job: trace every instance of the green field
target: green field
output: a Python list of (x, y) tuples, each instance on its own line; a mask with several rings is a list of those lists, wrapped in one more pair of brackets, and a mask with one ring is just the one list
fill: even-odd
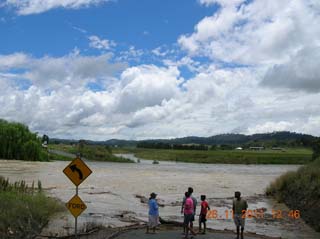
[(284, 151), (267, 150), (269, 149), (259, 151), (243, 150), (210, 150), (206, 151), (192, 150), (183, 150), (161, 149), (125, 148), (113, 148), (113, 153), (133, 153), (136, 157), (153, 160), (162, 160), (182, 162), (205, 163), (215, 163), (238, 164), (304, 164), (311, 161), (312, 153), (312, 149), (302, 148), (285, 149)]

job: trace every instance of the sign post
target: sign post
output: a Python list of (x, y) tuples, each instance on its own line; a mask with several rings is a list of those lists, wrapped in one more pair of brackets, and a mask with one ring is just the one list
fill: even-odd
[(75, 218), (75, 238), (78, 238), (77, 233), (77, 219), (80, 214), (87, 208), (85, 204), (78, 195), (78, 187), (92, 172), (90, 168), (78, 157), (72, 161), (63, 171), (63, 172), (72, 182), (76, 187), (76, 194), (70, 199), (68, 203), (66, 203), (66, 206), (70, 212)]

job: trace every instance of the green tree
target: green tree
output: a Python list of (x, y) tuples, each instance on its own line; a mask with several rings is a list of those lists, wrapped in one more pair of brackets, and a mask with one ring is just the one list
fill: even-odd
[(320, 158), (320, 139), (315, 140), (312, 144), (312, 148), (313, 150), (312, 159), (314, 160), (318, 158), (319, 156)]
[(0, 158), (10, 159), (25, 160), (41, 160), (41, 144), (39, 139), (38, 139), (36, 134), (29, 131), (28, 127), (20, 123), (10, 122), (0, 119)]
[(39, 161), (40, 159), (40, 149), (39, 145), (36, 141), (30, 140), (24, 144), (24, 160), (35, 161)]

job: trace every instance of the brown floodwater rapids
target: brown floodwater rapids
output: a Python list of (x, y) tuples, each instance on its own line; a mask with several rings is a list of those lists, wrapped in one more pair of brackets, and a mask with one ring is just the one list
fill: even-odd
[[(181, 163), (162, 161), (158, 164), (152, 164), (152, 161), (140, 159), (140, 163), (132, 163), (86, 162), (93, 172), (79, 187), (79, 195), (88, 207), (78, 219), (80, 229), (94, 225), (118, 227), (147, 221), (148, 206), (145, 202), (151, 192), (157, 192), (160, 205), (160, 216), (166, 220), (177, 221), (183, 221), (180, 211), (183, 195), (189, 186), (194, 187), (194, 195), (200, 202), (200, 195), (205, 193), (211, 208), (217, 210), (218, 218), (208, 220), (207, 227), (222, 230), (227, 229), (234, 230), (234, 224), (229, 212), (227, 220), (225, 210), (231, 210), (234, 191), (241, 191), (243, 197), (247, 199), (250, 210), (265, 208), (265, 218), (261, 219), (250, 218), (246, 219), (246, 231), (255, 232), (263, 235), (287, 238), (320, 238), (320, 233), (315, 232), (300, 219), (293, 219), (287, 216), (288, 208), (284, 205), (264, 196), (265, 189), (272, 181), (285, 172), (295, 170), (301, 166), (297, 165), (250, 165)], [(69, 163), (64, 161), (46, 162), (32, 162), (9, 160), (0, 160), (0, 175), (13, 181), (18, 180), (24, 180), (30, 185), (40, 179), (43, 187), (48, 195), (59, 199), (64, 202), (69, 201), (75, 193), (75, 187), (62, 171)], [(48, 234), (65, 235), (74, 231), (74, 219), (69, 212), (65, 212), (52, 219), (43, 233)], [(272, 219), (272, 210), (282, 210), (285, 216), (281, 219)], [(120, 155), (138, 161), (132, 154)]]

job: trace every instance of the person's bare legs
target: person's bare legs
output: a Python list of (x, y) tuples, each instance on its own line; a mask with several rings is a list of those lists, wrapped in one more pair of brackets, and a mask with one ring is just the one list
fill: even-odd
[(193, 228), (190, 227), (189, 229), (192, 234), (192, 235), (196, 235), (196, 233), (193, 229)]
[(184, 224), (183, 229), (183, 233), (181, 234), (185, 235), (186, 233), (186, 226)]
[(203, 225), (204, 223), (204, 229), (203, 234), (206, 234), (206, 222), (204, 220)]
[(239, 239), (239, 233), (240, 229), (239, 226), (236, 227), (237, 231), (237, 235), (236, 239)]
[(190, 225), (190, 229), (189, 227), (190, 232), (194, 235), (196, 235), (195, 231), (193, 229), (193, 223), (191, 220)]
[(189, 224), (188, 224), (185, 229), (186, 229), (185, 233), (185, 237), (183, 238), (188, 238), (189, 230)]
[[(186, 228), (187, 226), (185, 224), (185, 220), (183, 223), (183, 233), (181, 234), (185, 235), (186, 233)], [(185, 219), (185, 214), (184, 216), (184, 221)]]

